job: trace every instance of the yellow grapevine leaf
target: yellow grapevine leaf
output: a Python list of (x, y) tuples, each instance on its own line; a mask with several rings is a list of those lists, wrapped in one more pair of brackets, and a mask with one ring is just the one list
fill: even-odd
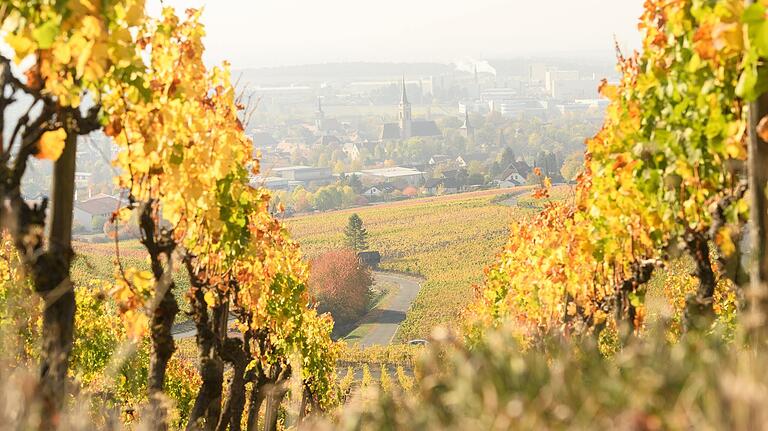
[(39, 159), (57, 160), (60, 156), (65, 146), (66, 132), (61, 128), (54, 131), (49, 131), (44, 133), (38, 143), (38, 151), (35, 157)]
[(205, 301), (208, 306), (211, 307), (215, 306), (216, 302), (216, 298), (213, 292), (209, 290), (205, 293), (204, 298)]
[(29, 38), (13, 34), (8, 34), (5, 38), (6, 43), (12, 48), (15, 54), (15, 59), (16, 63), (20, 63), (23, 59), (33, 52), (35, 48), (33, 41)]

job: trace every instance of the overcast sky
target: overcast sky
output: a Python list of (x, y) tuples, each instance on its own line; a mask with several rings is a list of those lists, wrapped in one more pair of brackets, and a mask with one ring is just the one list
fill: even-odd
[[(163, 0), (164, 4), (176, 7), (181, 14), (185, 8), (204, 6), (203, 20), (206, 25), (206, 61), (213, 64), (227, 59), (237, 68), (351, 61), (420, 62), (448, 62), (464, 59), (481, 59), (536, 55), (557, 55), (574, 56), (589, 55), (612, 56), (614, 35), (625, 49), (638, 47), (637, 21), (642, 9), (642, 0), (281, 0)], [(155, 14), (159, 11), (161, 0), (149, 0), (150, 12)]]

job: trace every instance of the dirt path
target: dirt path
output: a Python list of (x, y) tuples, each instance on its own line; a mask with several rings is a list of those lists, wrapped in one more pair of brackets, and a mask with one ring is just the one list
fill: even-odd
[[(374, 345), (385, 345), (390, 343), (420, 289), (420, 282), (417, 278), (392, 273), (374, 272), (374, 278), (376, 282), (382, 282), (398, 284), (398, 291), (391, 297), (381, 303), (360, 320), (360, 324), (345, 339), (350, 342), (358, 343), (363, 347)], [(172, 332), (174, 339), (183, 339), (193, 337), (197, 334), (192, 320), (173, 325)], [(234, 316), (230, 316), (230, 320), (234, 320)]]

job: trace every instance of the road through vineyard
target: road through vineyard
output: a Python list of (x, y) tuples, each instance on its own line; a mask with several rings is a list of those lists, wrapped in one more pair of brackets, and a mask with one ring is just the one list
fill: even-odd
[(445, 196), (297, 217), (286, 220), (286, 225), (310, 258), (327, 250), (343, 246), (343, 229), (351, 213), (359, 214), (368, 230), (370, 249), (382, 252), (382, 270), (408, 273), (425, 277), (420, 290), (395, 337), (394, 342), (401, 342), (417, 338), (426, 338), (435, 325), (456, 325), (462, 312), (474, 297), (473, 285), (482, 281), (483, 269), (503, 245), (508, 236), (508, 224), (513, 220), (523, 220), (533, 214), (537, 209), (504, 206), (500, 203), (508, 194), (525, 192), (529, 188), (518, 188)]

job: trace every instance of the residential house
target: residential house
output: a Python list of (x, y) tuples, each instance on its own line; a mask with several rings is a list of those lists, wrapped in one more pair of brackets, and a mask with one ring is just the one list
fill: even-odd
[(450, 156), (441, 154), (436, 154), (431, 157), (428, 163), (429, 165), (433, 166), (437, 165), (450, 163), (452, 159)]
[(532, 168), (523, 160), (519, 160), (513, 163), (519, 174), (525, 178), (527, 178), (530, 173), (532, 172)]
[(104, 222), (108, 221), (112, 214), (127, 203), (116, 197), (105, 194), (99, 194), (83, 201), (75, 202), (73, 212), (73, 218), (75, 223), (83, 227), (87, 230), (101, 230), (101, 226), (93, 226), (95, 219)]
[(360, 150), (356, 144), (351, 142), (343, 144), (343, 150), (349, 160), (358, 160), (360, 157)]
[(434, 178), (426, 180), (424, 187), (425, 191), (429, 194), (436, 194), (440, 193), (445, 194), (450, 194), (458, 192), (459, 188), (456, 179), (450, 178)]
[(526, 177), (522, 176), (518, 170), (515, 163), (511, 163), (504, 172), (497, 177), (497, 181), (499, 188), (505, 188), (523, 185), (527, 183)]
[(377, 186), (372, 186), (363, 192), (362, 195), (368, 197), (377, 197), (382, 195), (383, 191)]
[(462, 168), (467, 168), (471, 161), (475, 161), (484, 162), (487, 160), (487, 156), (482, 154), (467, 154), (458, 156), (455, 160), (456, 165)]

